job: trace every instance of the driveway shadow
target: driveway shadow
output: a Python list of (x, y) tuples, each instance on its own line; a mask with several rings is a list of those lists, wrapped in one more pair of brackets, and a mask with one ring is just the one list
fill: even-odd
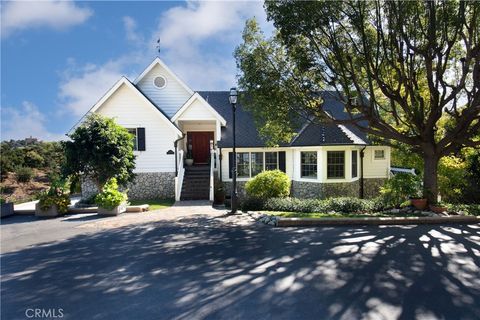
[(345, 319), (411, 319), (424, 318), (447, 319), (480, 319), (480, 307), (477, 302), (480, 297), (479, 225), (433, 226), (345, 227), (300, 229), (274, 229), (261, 226), (242, 227), (224, 224), (220, 219), (199, 217), (107, 230), (88, 235), (80, 235), (63, 242), (53, 243), (6, 254), (2, 258), (2, 319), (25, 319), (25, 308), (62, 308), (66, 319)]

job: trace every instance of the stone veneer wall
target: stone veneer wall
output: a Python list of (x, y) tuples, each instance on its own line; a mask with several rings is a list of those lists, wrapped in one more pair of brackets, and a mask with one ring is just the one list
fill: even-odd
[(365, 198), (369, 199), (370, 198), (374, 198), (380, 195), (379, 191), (380, 189), (388, 179), (386, 178), (365, 178), (364, 181), (364, 194)]
[[(246, 181), (237, 181), (237, 192), (239, 197), (245, 197), (246, 195), (245, 187), (246, 183)], [(224, 184), (225, 195), (228, 197), (231, 195), (232, 182), (223, 182)]]
[[(302, 198), (313, 198), (324, 199), (332, 197), (359, 197), (360, 180), (352, 182), (332, 183), (322, 183), (298, 181), (292, 181), (291, 192), (291, 197)], [(379, 195), (379, 188), (383, 185), (386, 180), (385, 178), (364, 178), (364, 192), (365, 198), (373, 198)], [(245, 190), (246, 181), (237, 181), (237, 190), (239, 197), (243, 197), (246, 195)], [(229, 182), (224, 182), (226, 194), (229, 197), (231, 190), (232, 182), (228, 181)]]
[(359, 197), (359, 181), (350, 182), (328, 183), (320, 183), (300, 181), (292, 181), (291, 193), (292, 197), (303, 198), (314, 198), (323, 199), (333, 197), (338, 197), (342, 196), (347, 197)]
[[(175, 172), (151, 172), (149, 173), (137, 173), (134, 182), (127, 185), (129, 199), (141, 199), (164, 198), (175, 198)], [(85, 179), (82, 182), (82, 197), (85, 198), (97, 193), (99, 192), (91, 180)]]

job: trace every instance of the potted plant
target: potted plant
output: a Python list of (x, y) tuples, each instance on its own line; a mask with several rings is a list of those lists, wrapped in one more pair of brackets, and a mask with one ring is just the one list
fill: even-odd
[(67, 182), (58, 180), (53, 182), (48, 191), (41, 193), (39, 197), (39, 201), (35, 207), (35, 216), (40, 217), (56, 217), (64, 214), (68, 211), (68, 207), (70, 203), (70, 199), (67, 189), (68, 191)]
[(214, 193), (214, 199), (216, 204), (224, 204), (225, 200), (225, 193), (222, 181), (216, 180), (214, 186), (215, 186)]
[(420, 178), (418, 176), (414, 176), (416, 177), (412, 179), (410, 183), (411, 183), (409, 193), (410, 204), (418, 210), (425, 210), (427, 207), (427, 200), (426, 198), (422, 196), (422, 187)]
[(192, 166), (194, 161), (193, 159), (193, 155), (191, 150), (190, 148), (187, 152), (185, 162), (187, 166)]
[(1, 218), (10, 216), (14, 214), (14, 204), (10, 202), (6, 202), (6, 200), (2, 198), (0, 198), (1, 208)]
[(95, 202), (98, 206), (98, 213), (102, 215), (118, 215), (126, 211), (127, 201), (127, 197), (126, 193), (119, 191), (117, 181), (115, 178), (111, 178), (104, 186), (102, 192), (98, 194), (95, 198)]
[(437, 214), (440, 213), (447, 211), (448, 211), (447, 205), (441, 202), (437, 202), (437, 203), (432, 204), (431, 203), (429, 207), (431, 211), (437, 213)]

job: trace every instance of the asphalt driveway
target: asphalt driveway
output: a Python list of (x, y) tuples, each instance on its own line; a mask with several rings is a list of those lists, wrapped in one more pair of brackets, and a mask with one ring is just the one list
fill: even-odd
[[(2, 252), (1, 267), (1, 319), (28, 319), (26, 311), (32, 309), (50, 310), (50, 316), (60, 311), (63, 319), (480, 319), (480, 225), (353, 227), (336, 227), (303, 229), (285, 228), (272, 228), (249, 221), (247, 217), (225, 218), (220, 215), (203, 214), (156, 220), (124, 226), (85, 228), (72, 228), (56, 241), (41, 245), (33, 243)], [(13, 222), (1, 226), (3, 231), (10, 225), (10, 230)], [(36, 233), (42, 235), (42, 227), (37, 226)], [(91, 224), (97, 221), (82, 221)]]

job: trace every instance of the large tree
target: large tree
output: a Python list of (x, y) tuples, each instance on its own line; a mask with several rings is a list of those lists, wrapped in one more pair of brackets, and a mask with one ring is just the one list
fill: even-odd
[[(295, 130), (285, 130), (296, 125), (294, 114), (339, 123), (350, 123), (384, 143), (394, 146), (402, 144), (422, 157), (424, 165), (424, 195), (431, 201), (435, 201), (437, 194), (437, 166), (440, 158), (455, 152), (466, 146), (479, 147), (480, 141), (474, 138), (480, 127), (480, 2), (450, 1), (324, 1), (308, 2), (286, 1), (266, 1), (265, 6), (268, 16), (278, 31), (270, 40), (264, 37), (254, 21), (249, 21), (244, 32), (244, 43), (236, 49), (237, 64), (241, 72), (239, 79), (239, 86), (250, 94), (245, 102), (255, 113), (262, 124), (262, 133), (287, 139)], [(348, 120), (334, 121), (323, 113), (321, 97), (314, 93), (325, 89), (336, 90), (350, 116)], [(441, 121), (449, 124), (438, 129)]]
[(133, 152), (133, 136), (124, 128), (115, 123), (113, 119), (104, 117), (96, 114), (92, 114), (72, 133), (68, 136), (72, 139), (65, 142), (65, 151), (66, 159), (63, 171), (65, 175), (83, 175), (88, 178), (93, 180), (100, 192), (107, 181), (112, 178), (116, 178), (120, 184), (125, 184), (133, 180), (135, 176), (133, 172), (135, 165), (135, 156)]

